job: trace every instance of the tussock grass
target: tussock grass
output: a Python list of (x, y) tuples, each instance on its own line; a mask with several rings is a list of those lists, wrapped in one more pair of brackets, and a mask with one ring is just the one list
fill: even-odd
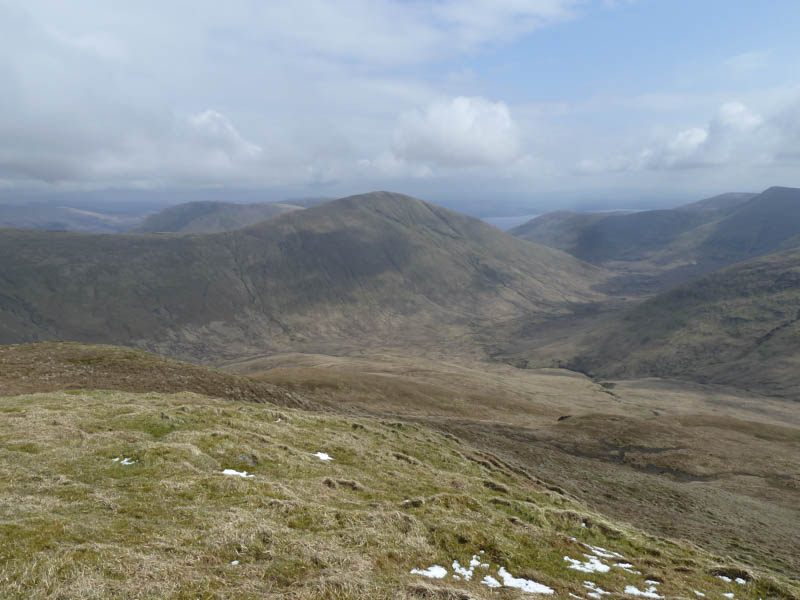
[[(691, 547), (647, 536), (591, 513), (570, 498), (548, 491), (532, 479), (465, 459), (465, 444), (421, 426), (317, 414), (265, 404), (240, 403), (188, 393), (169, 394), (110, 391), (69, 391), (0, 398), (0, 596), (13, 599), (100, 598), (511, 598), (525, 595), (507, 588), (495, 592), (479, 584), (485, 574), (497, 575), (497, 567), (553, 587), (559, 599), (573, 593), (585, 598), (583, 580), (594, 580), (601, 588), (619, 593), (629, 584), (643, 589), (644, 577), (662, 581), (659, 592), (669, 597), (691, 597), (696, 588), (715, 598), (723, 591), (734, 591), (737, 598), (789, 598), (790, 584), (748, 571), (747, 585), (727, 584), (714, 576), (721, 569), (737, 569)], [(584, 542), (621, 553), (643, 575), (635, 575), (616, 568), (605, 574), (588, 574), (569, 569), (563, 555), (583, 559)], [(472, 581), (428, 581), (408, 571), (438, 563), (451, 571), (453, 559), (465, 566), (478, 551), (491, 570), (477, 570)], [(252, 480), (220, 474), (227, 468), (254, 474)], [(335, 460), (323, 463), (313, 453), (328, 452)], [(134, 460), (130, 466), (111, 460), (120, 456)]]

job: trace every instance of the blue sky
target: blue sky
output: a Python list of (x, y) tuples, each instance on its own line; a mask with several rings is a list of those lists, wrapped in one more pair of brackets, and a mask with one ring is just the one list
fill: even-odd
[(434, 2), (387, 0), (298, 0), (293, 3), (185, 1), (120, 3), (101, 0), (0, 2), (0, 195), (88, 190), (259, 189), (267, 199), (307, 195), (342, 195), (386, 188), (452, 204), (460, 202), (499, 214), (509, 207), (555, 208), (564, 206), (663, 205), (728, 191), (757, 191), (771, 185), (800, 185), (800, 5), (797, 1), (689, 0), (438, 0)]

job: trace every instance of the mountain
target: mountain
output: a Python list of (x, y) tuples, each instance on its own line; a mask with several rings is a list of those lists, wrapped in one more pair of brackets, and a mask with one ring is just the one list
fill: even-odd
[[(800, 250), (793, 249), (744, 262), (656, 295), (605, 327), (590, 349), (573, 362), (573, 366), (603, 377), (670, 377), (733, 385), (743, 389), (753, 389), (800, 400), (800, 255)], [(743, 234), (749, 244), (738, 248), (763, 248), (759, 232), (772, 231), (774, 220), (764, 227), (754, 218), (754, 225), (748, 232), (745, 227), (734, 232)]]
[(215, 234), (104, 235), (6, 230), (0, 232), (0, 342), (68, 340), (134, 345), (181, 357), (216, 361), (282, 348), (358, 348), (367, 345), (429, 347), (442, 343), (480, 353), (472, 341), (476, 331), (491, 332), (497, 322), (526, 315), (563, 313), (571, 306), (603, 297), (593, 289), (607, 278), (606, 272), (558, 251), (511, 237), (478, 220), (399, 194), (379, 192), (346, 198), (309, 209), (293, 211), (248, 228)]
[(190, 233), (213, 233), (237, 229), (260, 222), (287, 212), (300, 209), (299, 206), (279, 203), (242, 204), (210, 201), (198, 201), (175, 205), (149, 216), (131, 230), (132, 233), (152, 233), (167, 232)]
[(513, 235), (564, 250), (583, 260), (612, 269), (621, 275), (616, 291), (639, 291), (650, 292), (707, 273), (736, 262), (800, 244), (800, 189), (773, 187), (760, 194), (731, 193), (725, 194), (673, 209), (609, 214), (553, 213), (541, 216), (511, 231)]
[(107, 214), (94, 210), (89, 210), (65, 206), (56, 206), (44, 203), (29, 203), (25, 204), (0, 204), (0, 228), (15, 228), (102, 233), (118, 233), (128, 229), (141, 219), (137, 216), (112, 214)]
[[(530, 592), (555, 598), (594, 596), (668, 598), (692, 597), (789, 600), (798, 597), (797, 579), (764, 566), (716, 556), (694, 543), (680, 543), (602, 515), (517, 462), (479, 448), (451, 434), (410, 420), (307, 410), (183, 391), (147, 390), (147, 363), (158, 357), (138, 355), (132, 362), (144, 361), (142, 383), (136, 391), (95, 388), (54, 389), (46, 371), (28, 375), (27, 386), (41, 392), (10, 396), (0, 391), (2, 454), (0, 465), (0, 569), (4, 598), (39, 600), (57, 595), (72, 598), (243, 598), (461, 600), (529, 597)], [(105, 375), (105, 352), (125, 354), (125, 348), (38, 345), (0, 348), (0, 360), (19, 365), (54, 351), (77, 369), (91, 365), (99, 382), (116, 378), (118, 366)], [(204, 376), (196, 366), (185, 375), (193, 381)], [(173, 365), (172, 376), (180, 380), (183, 366)]]

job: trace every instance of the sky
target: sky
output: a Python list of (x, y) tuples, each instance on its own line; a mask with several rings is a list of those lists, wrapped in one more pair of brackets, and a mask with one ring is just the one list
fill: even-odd
[(580, 206), (629, 207), (676, 203), (730, 191), (758, 191), (773, 185), (800, 186), (800, 3), (795, 0), (402, 0), (185, 1), (57, 0), (0, 1), (0, 196), (137, 190), (140, 194), (198, 190), (246, 190), (251, 197), (340, 196), (383, 188), (451, 204), (461, 202), (487, 214)]

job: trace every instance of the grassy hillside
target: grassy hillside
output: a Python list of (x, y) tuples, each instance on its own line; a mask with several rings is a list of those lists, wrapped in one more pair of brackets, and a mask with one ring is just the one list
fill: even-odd
[(632, 310), (621, 319), (610, 323), (588, 351), (575, 364), (581, 368), (601, 375), (619, 377), (642, 376), (677, 377), (735, 385), (742, 388), (760, 390), (800, 399), (800, 250), (790, 250), (742, 263), (658, 295)]
[(166, 232), (189, 233), (214, 233), (238, 229), (255, 224), (284, 213), (300, 209), (300, 207), (279, 203), (241, 204), (209, 201), (196, 201), (169, 207), (155, 214), (149, 216), (130, 231), (134, 233), (151, 233)]
[[(338, 416), (193, 394), (94, 390), (66, 391), (0, 397), (0, 578), (5, 598), (395, 598), (523, 598), (527, 587), (552, 598), (585, 597), (608, 592), (613, 597), (717, 597), (790, 599), (798, 594), (797, 583), (758, 567), (744, 568), (731, 560), (711, 556), (692, 545), (646, 535), (622, 523), (609, 521), (562, 492), (551, 489), (535, 475), (448, 435), (417, 424), (377, 418)], [(436, 564), (446, 572), (440, 580), (421, 575)]]
[(800, 415), (794, 402), (713, 386), (651, 379), (597, 383), (578, 373), (557, 369), (519, 369), (497, 364), (456, 363), (387, 355), (352, 357), (287, 354), (247, 360), (225, 368), (290, 389), (333, 410), (422, 424), (455, 435), (475, 446), (523, 466), (603, 514), (634, 525), (650, 533), (686, 541), (754, 567), (774, 569), (790, 576), (800, 572), (800, 557), (796, 553), (800, 519)]
[(513, 238), (484, 223), (409, 197), (385, 192), (357, 196), (281, 216), (252, 227), (227, 233), (199, 235), (126, 235), (104, 236), (10, 230), (0, 231), (0, 343), (62, 339), (135, 345), (171, 355), (213, 361), (282, 348), (362, 347), (366, 344), (424, 347), (446, 342), (455, 353), (476, 330), (514, 316), (561, 312), (570, 304), (591, 301), (601, 296), (591, 288), (604, 280), (607, 274), (564, 253)]
[(40, 343), (6, 346), (0, 346), (0, 390), (4, 396), (65, 390), (86, 390), (97, 389), (133, 392), (157, 392), (166, 393), (189, 392), (238, 401), (270, 403), (284, 406), (309, 407), (308, 401), (279, 387), (240, 376), (190, 364), (132, 348), (74, 343)]

